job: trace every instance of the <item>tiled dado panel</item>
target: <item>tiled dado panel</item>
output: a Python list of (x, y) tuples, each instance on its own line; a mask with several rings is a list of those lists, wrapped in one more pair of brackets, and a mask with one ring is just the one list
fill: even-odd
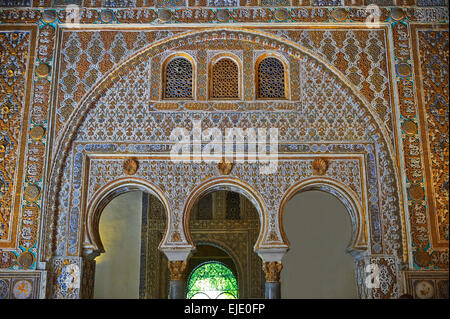
[(41, 284), (46, 282), (46, 272), (34, 271), (4, 271), (0, 273), (0, 299), (33, 299), (44, 298), (45, 293), (42, 289), (43, 285)]

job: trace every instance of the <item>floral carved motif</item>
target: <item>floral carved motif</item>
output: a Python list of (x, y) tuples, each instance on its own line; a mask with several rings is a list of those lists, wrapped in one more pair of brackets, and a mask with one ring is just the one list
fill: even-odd
[(283, 267), (281, 262), (279, 261), (273, 261), (271, 262), (264, 262), (263, 266), (263, 270), (265, 273), (266, 282), (278, 282), (280, 281), (280, 277), (281, 271)]
[(184, 272), (187, 264), (186, 261), (170, 261), (168, 262), (168, 266), (170, 273), (170, 279), (171, 281), (182, 280), (184, 279)]

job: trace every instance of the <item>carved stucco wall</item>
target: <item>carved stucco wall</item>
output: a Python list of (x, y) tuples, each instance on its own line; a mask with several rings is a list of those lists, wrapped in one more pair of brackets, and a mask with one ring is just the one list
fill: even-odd
[[(257, 125), (263, 127), (273, 120), (280, 129), (280, 151), (303, 156), (280, 160), (281, 168), (288, 172), (280, 182), (288, 188), (301, 180), (289, 179), (289, 170), (305, 172), (304, 178), (314, 177), (311, 168), (312, 155), (330, 156), (332, 168), (326, 176), (347, 185), (349, 180), (340, 180), (349, 171), (355, 154), (364, 154), (359, 164), (367, 174), (362, 184), (348, 185), (358, 200), (366, 187), (373, 196), (361, 204), (368, 213), (368, 243), (374, 260), (382, 260), (395, 278), (398, 262), (407, 261), (402, 267), (411, 271), (448, 269), (448, 188), (448, 141), (443, 133), (448, 122), (448, 86), (433, 87), (428, 80), (436, 69), (443, 70), (448, 52), (443, 44), (448, 38), (448, 9), (423, 1), (405, 1), (403, 11), (398, 8), (380, 7), (380, 28), (370, 28), (358, 23), (367, 21), (368, 13), (359, 3), (350, 9), (327, 1), (312, 3), (260, 3), (269, 6), (256, 8), (257, 2), (235, 9), (207, 8), (202, 0), (179, 10), (160, 9), (162, 2), (153, 3), (138, 1), (126, 4), (134, 9), (116, 10), (114, 2), (85, 1), (86, 9), (81, 10), (81, 29), (62, 28), (66, 15), (64, 7), (48, 10), (34, 7), (36, 1), (24, 1), (22, 9), (8, 8), (9, 1), (0, 2), (2, 53), (2, 127), (0, 167), (2, 187), (1, 208), (1, 266), (9, 275), (1, 275), (1, 296), (14, 297), (12, 278), (26, 281), (25, 297), (37, 297), (57, 281), (58, 276), (77, 269), (92, 270), (79, 254), (83, 239), (78, 233), (85, 224), (81, 192), (90, 194), (116, 176), (104, 174), (89, 186), (82, 182), (85, 159), (91, 161), (90, 172), (101, 169), (121, 168), (121, 159), (105, 158), (106, 153), (146, 154), (137, 175), (153, 171), (156, 164), (150, 155), (169, 151), (164, 136), (177, 123), (186, 122), (194, 112), (203, 122), (205, 128), (219, 120), (219, 127)], [(253, 62), (262, 51), (271, 50), (289, 62), (290, 100), (281, 102), (253, 102), (254, 90), (251, 77), (244, 77), (242, 101), (234, 103), (207, 102), (208, 62), (214, 55), (214, 51), (237, 52), (243, 63), (245, 74), (253, 74)], [(168, 103), (159, 101), (160, 70), (162, 62), (169, 52), (188, 52), (197, 59), (196, 100), (191, 103)], [(281, 198), (269, 200), (269, 196), (264, 199), (269, 209), (261, 223), (268, 231), (260, 244), (282, 244), (282, 235), (277, 228), (277, 207)], [(216, 168), (208, 165), (179, 166), (165, 168), (206, 172), (202, 177), (217, 176)], [(247, 175), (251, 185), (268, 181), (254, 181), (258, 167), (250, 168), (254, 173), (243, 173), (238, 164), (231, 175), (240, 179)], [(182, 207), (176, 207), (169, 219), (171, 226), (180, 228), (184, 219)], [(215, 31), (202, 31), (202, 22), (228, 23)], [(197, 23), (190, 35), (175, 22)], [(113, 129), (118, 119), (110, 116), (113, 112), (123, 113), (122, 129)], [(64, 297), (77, 296), (77, 288), (60, 287)], [(127, 27), (127, 23), (152, 23), (137, 29)], [(171, 203), (187, 195), (174, 193), (168, 196)], [(348, 159), (334, 159), (336, 154), (350, 154)], [(442, 73), (438, 77), (443, 84), (449, 75)], [(327, 25), (304, 27), (303, 22)], [(309, 122), (307, 114), (315, 114), (315, 121)], [(229, 2), (218, 7), (243, 5)], [(189, 244), (181, 231), (181, 243)], [(55, 253), (61, 257), (46, 263)], [(188, 180), (184, 183), (198, 184), (200, 180)], [(437, 147), (429, 148), (428, 141), (434, 141)], [(226, 26), (234, 26), (241, 30), (226, 30)], [(43, 283), (48, 270), (49, 284)], [(50, 1), (43, 1), (40, 6), (51, 5)], [(429, 104), (436, 106), (427, 114)], [(137, 138), (146, 142), (132, 144)], [(346, 173), (339, 174), (339, 164)], [(374, 124), (361, 123), (362, 118)], [(85, 28), (84, 23), (97, 23)], [(99, 5), (114, 9), (98, 9)]]

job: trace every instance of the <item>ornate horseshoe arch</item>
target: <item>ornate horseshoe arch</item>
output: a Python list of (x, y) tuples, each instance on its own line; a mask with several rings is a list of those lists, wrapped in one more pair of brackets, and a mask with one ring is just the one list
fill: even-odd
[[(116, 170), (108, 171), (109, 184), (99, 177), (96, 181), (87, 180), (90, 169), (100, 171), (108, 166), (119, 168), (122, 160), (112, 157), (105, 160), (97, 154), (123, 153), (127, 159), (130, 153), (138, 154), (141, 167), (138, 171), (132, 187), (141, 187), (156, 194), (164, 204), (168, 213), (168, 227), (160, 247), (170, 249), (192, 249), (193, 245), (188, 230), (189, 210), (193, 203), (204, 191), (217, 187), (230, 187), (253, 200), (260, 215), (261, 231), (255, 248), (287, 247), (287, 241), (280, 222), (285, 202), (297, 191), (307, 187), (305, 180), (318, 178), (312, 163), (317, 156), (332, 157), (330, 169), (321, 180), (335, 180), (332, 188), (346, 183), (344, 174), (338, 173), (350, 166), (358, 175), (359, 182), (355, 182), (351, 192), (340, 186), (337, 191), (350, 203), (352, 218), (355, 222), (352, 249), (367, 249), (373, 254), (395, 256), (400, 260), (406, 260), (408, 255), (406, 241), (401, 192), (397, 192), (400, 180), (393, 150), (386, 131), (377, 115), (355, 88), (338, 71), (311, 52), (295, 43), (260, 31), (225, 28), (215, 28), (178, 34), (153, 44), (136, 53), (115, 67), (99, 82), (95, 84), (83, 98), (68, 120), (63, 130), (55, 138), (57, 145), (54, 152), (56, 160), (52, 163), (44, 200), (45, 214), (43, 223), (42, 260), (80, 256), (81, 240), (65, 243), (59, 228), (71, 229), (71, 238), (80, 238), (81, 227), (87, 223), (85, 247), (101, 250), (101, 243), (95, 234), (95, 224), (98, 220), (98, 212), (104, 203), (103, 199), (114, 194), (114, 187), (118, 187), (123, 176)], [(169, 163), (168, 154), (171, 145), (165, 140), (158, 140), (146, 148), (144, 143), (131, 147), (126, 146), (126, 141), (113, 140), (99, 144), (83, 135), (83, 126), (89, 117), (99, 110), (113, 89), (123, 83), (129, 74), (140, 75), (139, 67), (145, 66), (151, 58), (165, 51), (183, 51), (192, 44), (213, 41), (214, 39), (225, 40), (272, 50), (299, 63), (306, 76), (316, 74), (315, 80), (325, 87), (333, 90), (339, 100), (339, 108), (351, 111), (352, 126), (358, 120), (363, 121), (364, 132), (358, 132), (362, 136), (349, 141), (337, 140), (324, 143), (319, 140), (295, 140), (301, 135), (281, 136), (279, 164), (282, 173), (272, 177), (262, 176), (256, 183), (254, 177), (258, 170), (257, 164), (236, 164), (229, 178), (221, 176), (214, 165), (204, 163), (184, 164)], [(300, 116), (301, 102), (288, 99), (281, 102), (291, 109), (279, 110), (272, 104), (252, 115), (244, 109), (222, 110), (223, 104), (203, 105), (209, 109), (186, 109), (186, 103), (149, 100), (152, 110), (146, 113), (151, 121), (152, 111), (173, 127), (177, 126), (171, 119), (177, 115), (181, 117), (195, 114), (212, 123), (211, 115), (213, 110), (225, 119), (232, 111), (245, 122), (254, 119), (265, 123), (289, 123), (289, 117)], [(81, 190), (77, 202), (86, 201), (87, 211), (75, 207), (76, 217), (61, 205), (72, 190), (67, 181), (75, 176)], [(354, 192), (361, 190), (359, 185), (366, 184), (369, 192), (376, 195), (367, 198), (367, 221)], [(62, 223), (61, 215), (67, 214), (66, 222), (74, 221), (70, 227)], [(73, 172), (69, 166), (72, 160), (75, 164)], [(297, 128), (288, 125), (285, 130)], [(89, 169), (82, 167), (88, 161)], [(249, 106), (255, 101), (245, 101)], [(192, 176), (183, 176), (187, 171)], [(389, 223), (385, 232), (384, 223)], [(381, 183), (375, 182), (379, 176)], [(278, 122), (276, 116), (283, 119)], [(193, 104), (200, 102), (194, 99)], [(95, 193), (96, 188), (102, 190)]]
[(261, 195), (248, 184), (232, 177), (217, 177), (209, 180), (196, 187), (192, 193), (189, 196), (184, 207), (183, 215), (185, 231), (186, 232), (188, 241), (193, 245), (189, 230), (190, 230), (189, 224), (192, 208), (195, 203), (200, 197), (209, 192), (219, 190), (226, 190), (238, 193), (246, 197), (255, 207), (257, 209), (260, 221), (260, 232), (254, 248), (255, 250), (259, 248), (259, 244), (262, 242), (267, 231), (267, 212)]
[(85, 210), (86, 215), (84, 217), (85, 223), (82, 231), (84, 235), (84, 239), (82, 245), (83, 250), (96, 251), (99, 253), (104, 253), (104, 248), (99, 233), (99, 223), (102, 211), (109, 202), (114, 198), (126, 192), (140, 190), (155, 196), (160, 201), (164, 207), (164, 211), (168, 220), (170, 219), (170, 208), (166, 199), (162, 191), (156, 186), (144, 180), (133, 178), (126, 178), (113, 181), (101, 189), (97, 191), (92, 200), (88, 205)]
[(311, 190), (317, 190), (326, 192), (337, 198), (346, 208), (351, 220), (352, 232), (350, 241), (347, 248), (347, 252), (354, 256), (367, 251), (368, 247), (368, 231), (366, 219), (366, 211), (364, 203), (360, 203), (356, 194), (352, 190), (341, 183), (330, 179), (322, 178), (313, 178), (301, 182), (295, 185), (285, 193), (280, 205), (279, 218), (279, 223), (282, 230), (282, 235), (286, 243), (290, 243), (284, 231), (283, 222), (284, 210), (287, 203), (293, 197), (297, 194)]

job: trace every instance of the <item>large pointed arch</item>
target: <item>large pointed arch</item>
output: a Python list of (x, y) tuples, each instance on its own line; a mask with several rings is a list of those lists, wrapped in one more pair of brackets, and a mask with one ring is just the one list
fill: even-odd
[[(79, 105), (71, 115), (61, 134), (61, 138), (56, 140), (55, 155), (56, 160), (49, 166), (49, 182), (46, 187), (43, 205), (44, 209), (43, 227), (46, 238), (42, 241), (44, 256), (51, 254), (51, 246), (53, 241), (51, 228), (54, 223), (57, 212), (57, 199), (61, 182), (61, 176), (72, 142), (76, 138), (77, 132), (89, 111), (102, 95), (112, 84), (116, 79), (124, 74), (141, 60), (151, 55), (168, 49), (172, 47), (177, 47), (180, 43), (201, 41), (207, 38), (225, 38), (229, 37), (252, 43), (264, 43), (271, 46), (277, 51), (303, 61), (312, 60), (318, 69), (324, 68), (333, 74), (361, 103), (370, 115), (369, 128), (380, 136), (379, 142), (386, 151), (390, 160), (392, 161), (393, 175), (396, 185), (400, 185), (401, 180), (395, 160), (395, 153), (387, 132), (378, 116), (368, 102), (348, 80), (335, 68), (329, 65), (322, 59), (307, 49), (299, 46), (298, 44), (265, 32), (243, 29), (238, 30), (230, 28), (222, 27), (187, 32), (159, 41), (137, 52), (125, 61), (115, 67), (99, 82), (95, 84), (81, 100)], [(399, 205), (401, 233), (406, 238), (406, 226), (403, 206)], [(407, 256), (407, 249), (406, 240), (404, 237), (401, 241), (403, 257)], [(403, 202), (401, 192), (397, 192), (399, 203)], [(261, 232), (260, 239), (266, 235)], [(262, 220), (267, 221), (267, 215)]]

